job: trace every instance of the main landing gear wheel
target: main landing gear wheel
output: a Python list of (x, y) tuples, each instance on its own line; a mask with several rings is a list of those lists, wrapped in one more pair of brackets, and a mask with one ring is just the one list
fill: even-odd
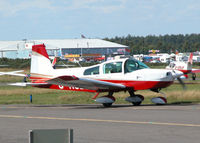
[(138, 106), (143, 102), (132, 102), (133, 106)]
[(144, 97), (142, 95), (138, 94), (136, 94), (135, 96), (134, 91), (129, 91), (130, 96), (125, 99), (127, 101), (131, 103), (135, 106), (139, 106), (142, 102), (144, 99)]
[(106, 107), (111, 107), (112, 105), (112, 103), (103, 103), (103, 106)]
[(144, 97), (142, 95), (138, 94), (136, 94), (135, 97), (139, 99), (136, 99), (139, 101), (133, 102), (131, 103), (135, 106), (139, 106), (142, 102), (144, 99)]
[(103, 96), (96, 99), (95, 101), (102, 104), (104, 107), (108, 107), (112, 106), (112, 105), (115, 101), (115, 97), (111, 95), (113, 95), (113, 92), (108, 92), (110, 93), (106, 96)]

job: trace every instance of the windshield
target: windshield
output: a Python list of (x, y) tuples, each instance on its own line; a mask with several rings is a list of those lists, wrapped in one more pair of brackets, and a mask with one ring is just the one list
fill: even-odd
[(137, 70), (146, 68), (150, 68), (148, 66), (141, 62), (134, 59), (128, 59), (125, 63), (125, 68), (124, 66), (125, 72), (126, 73), (127, 73)]

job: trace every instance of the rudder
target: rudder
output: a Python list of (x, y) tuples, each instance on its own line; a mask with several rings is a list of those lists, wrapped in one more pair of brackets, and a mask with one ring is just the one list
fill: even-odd
[(188, 61), (192, 66), (193, 60), (193, 53), (190, 53), (190, 55)]
[(50, 78), (53, 74), (53, 70), (52, 65), (51, 63), (48, 55), (44, 44), (40, 44), (36, 45), (33, 45), (32, 48), (31, 65), (30, 74), (31, 72), (31, 77), (32, 79), (43, 78)]

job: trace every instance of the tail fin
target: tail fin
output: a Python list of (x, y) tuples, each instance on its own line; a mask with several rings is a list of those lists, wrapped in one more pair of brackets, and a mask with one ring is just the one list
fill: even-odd
[(31, 76), (32, 79), (44, 78), (48, 78), (53, 75), (53, 70), (55, 69), (53, 69), (48, 55), (44, 44), (41, 44), (37, 45), (33, 45), (32, 48), (31, 66), (31, 68), (30, 70)]
[(190, 55), (188, 61), (192, 66), (193, 60), (193, 53), (190, 53)]

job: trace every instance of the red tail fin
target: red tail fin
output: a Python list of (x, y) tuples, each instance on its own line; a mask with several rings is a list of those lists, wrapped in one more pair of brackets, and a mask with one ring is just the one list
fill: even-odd
[(33, 45), (32, 47), (32, 51), (37, 53), (49, 59), (49, 56), (48, 55), (44, 44), (39, 44), (37, 45)]
[(193, 53), (190, 53), (190, 55), (188, 61), (191, 65), (193, 62)]

